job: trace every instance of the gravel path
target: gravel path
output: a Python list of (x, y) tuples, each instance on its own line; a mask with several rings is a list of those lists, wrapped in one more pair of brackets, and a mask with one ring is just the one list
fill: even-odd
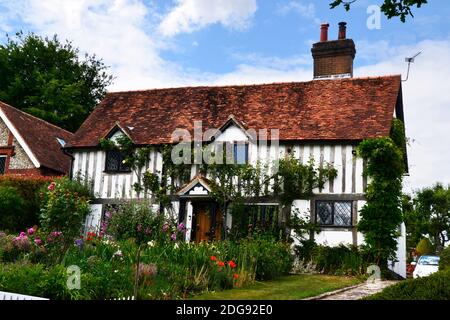
[(358, 300), (362, 298), (376, 293), (382, 290), (387, 287), (397, 283), (399, 281), (376, 281), (374, 282), (366, 282), (362, 284), (355, 286), (338, 290), (333, 292), (329, 292), (315, 297), (309, 298), (309, 300)]

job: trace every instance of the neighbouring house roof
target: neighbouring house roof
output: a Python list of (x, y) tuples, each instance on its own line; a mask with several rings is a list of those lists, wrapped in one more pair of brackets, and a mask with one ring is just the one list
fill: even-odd
[(17, 109), (7, 104), (0, 102), (0, 110), (6, 118), (8, 129), (12, 132), (16, 139), (28, 155), (35, 166), (40, 167), (42, 166), (63, 173), (69, 173), (71, 158), (63, 152), (61, 144), (64, 140), (67, 144), (72, 138), (74, 134), (65, 130)]
[(394, 111), (401, 98), (401, 80), (400, 75), (369, 78), (360, 78), (252, 85), (205, 87), (189, 87), (108, 93), (76, 133), (68, 147), (93, 147), (98, 145), (100, 139), (106, 135), (116, 123), (125, 128), (136, 145), (164, 144), (173, 142), (171, 136), (173, 131), (178, 128), (190, 130), (192, 137), (194, 121), (203, 121), (203, 130), (220, 128), (229, 120), (230, 114), (246, 128), (261, 129), (279, 129), (279, 140), (358, 140), (389, 135)]

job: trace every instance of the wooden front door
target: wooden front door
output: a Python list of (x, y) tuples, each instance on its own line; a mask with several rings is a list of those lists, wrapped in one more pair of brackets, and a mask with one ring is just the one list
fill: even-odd
[(215, 221), (214, 236), (215, 241), (221, 239), (223, 223), (223, 216), (219, 209), (214, 209), (213, 204), (205, 202), (206, 203), (198, 203), (194, 205), (195, 232), (195, 242), (198, 243), (203, 241), (207, 241), (211, 240), (212, 225)]

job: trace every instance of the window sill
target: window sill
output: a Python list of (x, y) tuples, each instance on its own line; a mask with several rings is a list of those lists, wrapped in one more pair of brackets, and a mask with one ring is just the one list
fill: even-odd
[(104, 170), (103, 173), (106, 174), (112, 175), (125, 174), (129, 174), (133, 172), (131, 171), (108, 171)]

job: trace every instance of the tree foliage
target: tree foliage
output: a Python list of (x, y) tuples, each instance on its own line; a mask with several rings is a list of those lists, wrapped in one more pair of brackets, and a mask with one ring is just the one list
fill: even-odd
[(13, 38), (8, 36), (6, 44), (0, 46), (0, 100), (26, 112), (43, 119), (70, 131), (75, 131), (90, 113), (106, 92), (106, 87), (112, 83), (112, 76), (106, 72), (107, 67), (94, 55), (85, 54), (84, 59), (79, 58), (81, 52), (69, 42), (61, 43), (56, 35), (52, 38), (43, 38), (32, 33), (25, 35), (20, 32)]
[[(402, 22), (406, 22), (406, 17), (409, 16), (414, 17), (413, 12), (412, 14), (413, 7), (419, 8), (423, 5), (429, 2), (426, 0), (384, 0), (381, 6), (381, 11), (385, 14), (388, 19), (395, 17), (399, 17)], [(342, 5), (345, 9), (345, 10), (349, 11), (352, 4), (358, 0), (335, 0), (330, 3), (331, 10), (332, 9)]]
[(412, 245), (417, 244), (422, 237), (427, 236), (431, 241), (437, 251), (441, 251), (449, 241), (450, 229), (450, 185), (446, 187), (439, 183), (431, 187), (425, 188), (419, 191), (415, 194), (414, 198), (409, 200), (408, 205), (409, 210), (405, 210), (405, 221), (409, 238)]

